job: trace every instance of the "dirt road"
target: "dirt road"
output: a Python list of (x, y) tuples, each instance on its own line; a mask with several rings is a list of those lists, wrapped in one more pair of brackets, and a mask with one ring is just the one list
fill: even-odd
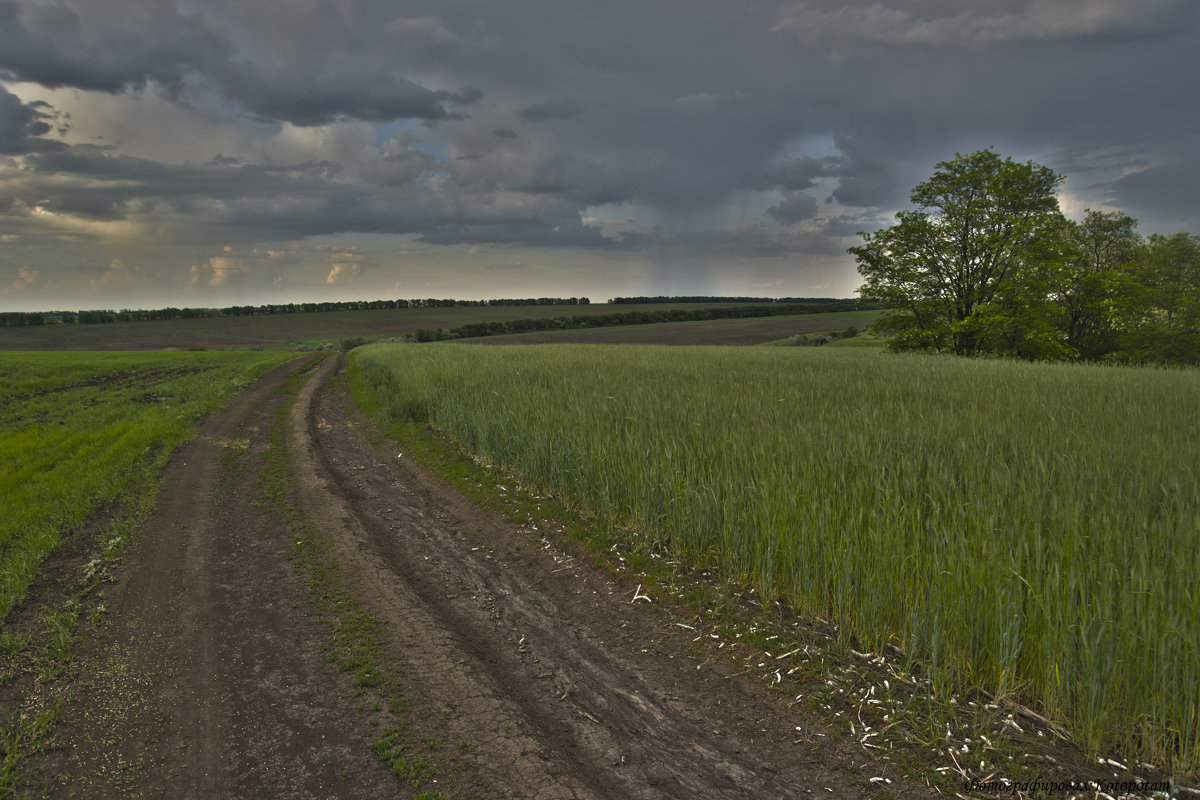
[[(775, 694), (706, 656), (694, 633), (672, 623), (652, 603), (632, 602), (637, 583), (595, 568), (570, 545), (484, 512), (381, 438), (350, 408), (333, 358), (306, 378), (286, 413), (303, 367), (294, 362), (252, 386), (171, 460), (160, 501), (117, 583), (109, 586), (109, 616), (77, 660), (73, 691), (50, 752), (31, 765), (26, 781), (54, 797), (291, 798), (435, 797), (642, 798), (926, 797), (933, 792), (911, 784)], [(283, 438), (290, 468), (279, 476)], [(336, 590), (341, 606), (321, 600)]]

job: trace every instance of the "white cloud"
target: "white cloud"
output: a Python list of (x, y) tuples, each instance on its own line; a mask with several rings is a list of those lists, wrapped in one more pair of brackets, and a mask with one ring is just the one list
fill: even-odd
[(139, 267), (127, 267), (123, 259), (119, 258), (113, 258), (104, 274), (100, 279), (90, 281), (89, 284), (93, 290), (114, 289), (135, 286), (141, 281), (142, 276)]
[(22, 266), (18, 268), (17, 277), (9, 286), (9, 290), (15, 292), (23, 291), (33, 286), (37, 283), (39, 275), (39, 270), (33, 269), (26, 266)]
[(351, 282), (363, 273), (365, 258), (356, 248), (329, 248), (331, 252), (329, 261), (330, 267), (325, 279), (325, 283), (330, 285)]
[(214, 256), (202, 263), (191, 266), (189, 272), (189, 286), (218, 287), (225, 286), (245, 273), (248, 268), (246, 262), (240, 258), (228, 256)]

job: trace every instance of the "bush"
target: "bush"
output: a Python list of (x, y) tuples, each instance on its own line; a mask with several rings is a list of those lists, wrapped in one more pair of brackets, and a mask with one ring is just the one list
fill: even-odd
[(817, 346), (826, 344), (838, 338), (837, 333), (825, 333), (823, 334), (800, 334), (794, 335), (775, 344), (780, 346)]

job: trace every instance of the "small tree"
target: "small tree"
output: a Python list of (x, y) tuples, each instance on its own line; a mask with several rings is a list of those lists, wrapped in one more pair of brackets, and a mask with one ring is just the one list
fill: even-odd
[(991, 335), (997, 316), (1007, 309), (1023, 313), (1031, 306), (1021, 297), (1022, 277), (1045, 255), (1038, 250), (1043, 231), (1062, 222), (1054, 189), (1063, 178), (1048, 168), (1031, 162), (1019, 164), (988, 149), (940, 162), (931, 178), (915, 187), (910, 198), (917, 208), (898, 212), (896, 224), (873, 233), (860, 233), (864, 245), (850, 248), (865, 282), (859, 294), (897, 309), (876, 322), (877, 329), (895, 335), (890, 346), (896, 349), (925, 349), (969, 355), (995, 351), (1006, 340)]

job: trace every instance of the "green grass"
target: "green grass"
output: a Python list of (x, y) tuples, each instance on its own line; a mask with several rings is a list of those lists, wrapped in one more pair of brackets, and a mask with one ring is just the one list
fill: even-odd
[(1200, 573), (1200, 429), (1194, 421), (1200, 395), (1200, 372), (1004, 362), (882, 354), (869, 347), (694, 349), (595, 347), (470, 348), (430, 345), (364, 348), (354, 353), (357, 374), (385, 400), (386, 416), (431, 422), (473, 452), (519, 473), (527, 484), (566, 497), (579, 508), (632, 528), (678, 557), (754, 586), (766, 602), (778, 598), (811, 616), (834, 621), (843, 641), (860, 649), (902, 648), (910, 670), (928, 679), (940, 696), (974, 688), (1018, 699), (1065, 723), (1093, 751), (1119, 752), (1193, 774), (1200, 766), (1200, 618), (1195, 576)]
[(0, 796), (7, 797), (14, 795), (13, 788), (17, 780), (21, 758), (33, 752), (41, 752), (48, 744), (50, 731), (62, 715), (62, 702), (58, 701), (50, 704), (28, 717), (13, 715), (0, 719)]
[(221, 406), (252, 380), (294, 355), (290, 353), (142, 353), (0, 353), (0, 462), (7, 466), (0, 478), (0, 624), (25, 593), (43, 559), (54, 550), (64, 535), (83, 527), (91, 515), (107, 507), (137, 505), (145, 495), (154, 491), (158, 473), (172, 450), (192, 434), (195, 421)]

